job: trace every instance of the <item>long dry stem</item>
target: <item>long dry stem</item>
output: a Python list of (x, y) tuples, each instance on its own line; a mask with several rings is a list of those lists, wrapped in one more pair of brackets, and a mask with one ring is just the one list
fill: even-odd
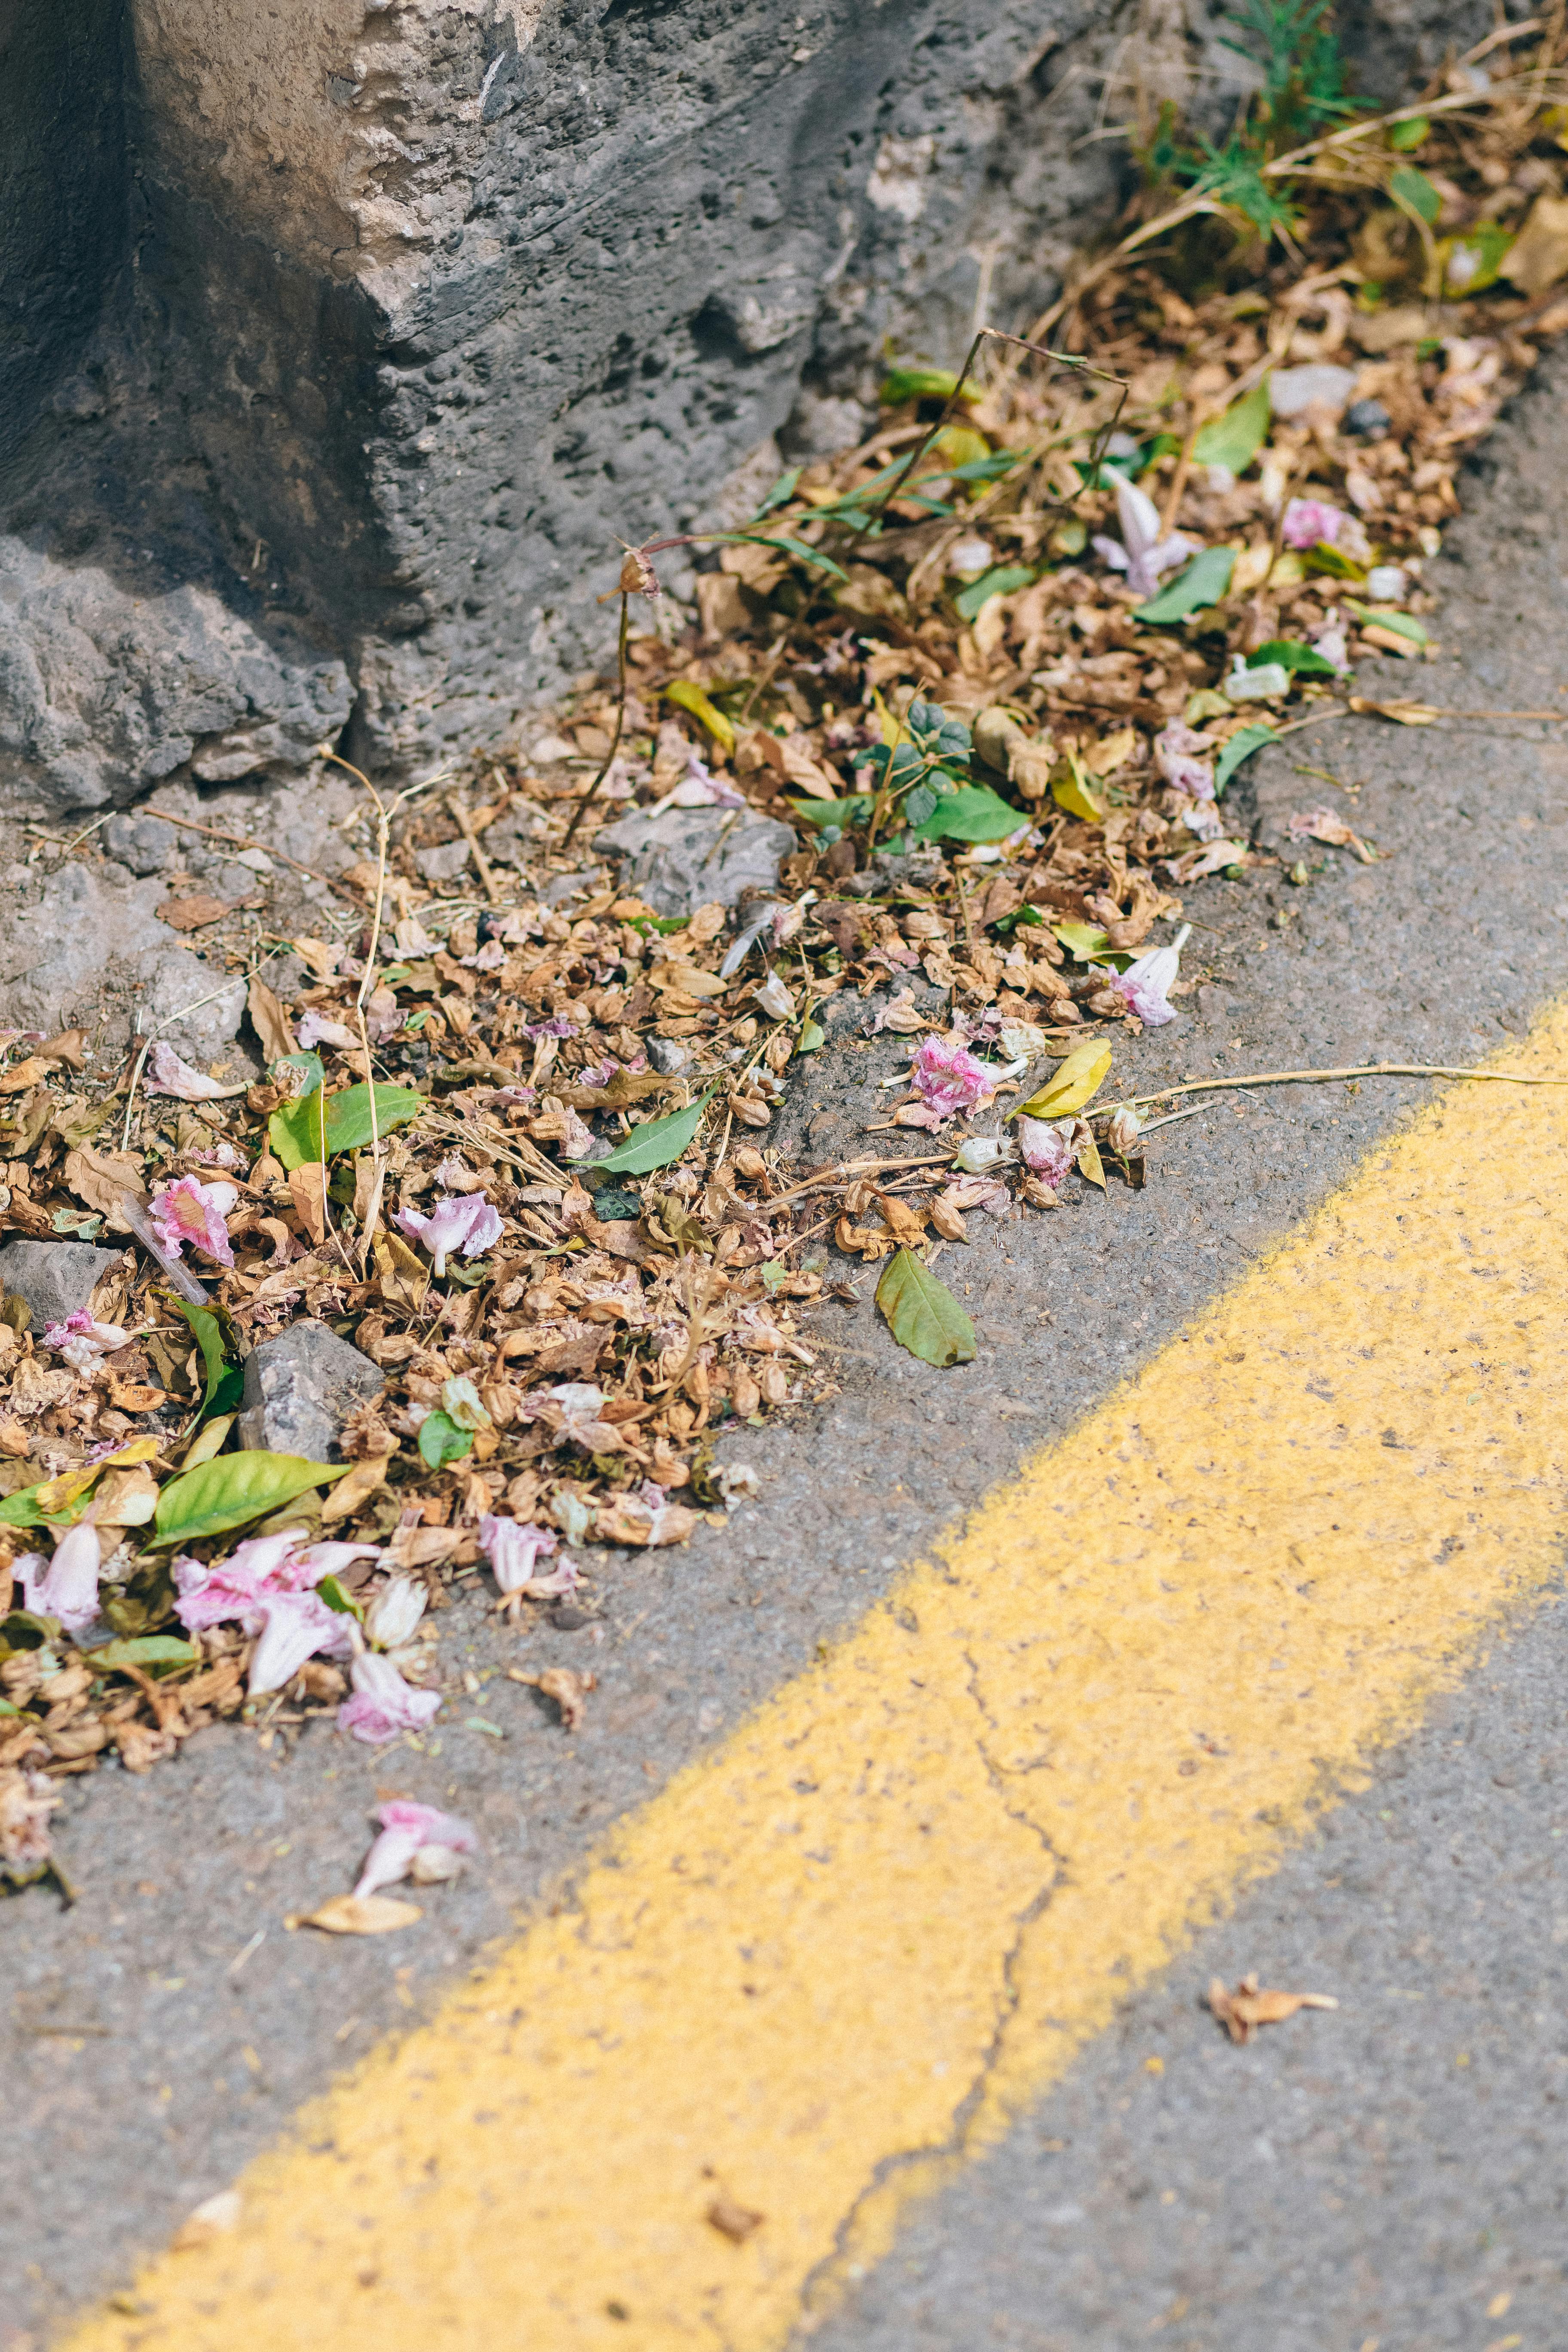
[(617, 651), (618, 681), (616, 717), (609, 751), (599, 772), (572, 817), (562, 843), (563, 851), (569, 846), (584, 816), (603, 785), (615, 761), (624, 729), (627, 698), (627, 652), (629, 627), (629, 592), (624, 588), (620, 591), (621, 605)]

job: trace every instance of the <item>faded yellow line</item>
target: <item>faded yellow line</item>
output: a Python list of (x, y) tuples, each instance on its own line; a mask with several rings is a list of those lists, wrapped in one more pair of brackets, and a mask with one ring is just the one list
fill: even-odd
[[(902, 2206), (993, 2140), (1125, 1999), (1358, 1776), (1371, 1749), (1405, 1729), (1552, 1571), (1558, 1557), (1568, 1394), (1568, 1097), (1551, 1089), (1529, 1097), (1528, 1150), (1499, 1148), (1500, 1089), (1460, 1087), (1372, 1158), (1324, 1211), (1064, 1441), (1040, 1453), (819, 1666), (790, 1685), (599, 1850), (573, 1898), (417, 2031), (308, 2108), (289, 2140), (247, 2173), (241, 2227), (210, 2248), (159, 2259), (137, 2284), (144, 2316), (100, 2315), (70, 2337), (73, 2352), (308, 2352), (360, 2336), (384, 2352), (766, 2350), (829, 2307), (841, 2278), (887, 2248)], [(1568, 1071), (1568, 1012), (1554, 1011), (1529, 1039), (1531, 1066)], [(718, 2192), (767, 2217), (739, 2246), (703, 2218)]]

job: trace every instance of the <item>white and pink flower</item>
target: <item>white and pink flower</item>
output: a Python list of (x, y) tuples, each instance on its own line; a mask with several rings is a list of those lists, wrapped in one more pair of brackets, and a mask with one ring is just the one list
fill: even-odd
[(429, 1723), (441, 1706), (440, 1692), (413, 1688), (386, 1656), (370, 1650), (355, 1655), (351, 1669), (353, 1693), (338, 1710), (338, 1728), (367, 1744), (385, 1744), (405, 1732), (417, 1732)]
[(1017, 1121), (1020, 1150), (1027, 1167), (1053, 1188), (1058, 1187), (1071, 1171), (1075, 1160), (1071, 1120), (1064, 1124), (1023, 1117)]
[[(412, 1875), (423, 1879), (437, 1879), (456, 1875), (458, 1857), (474, 1853), (478, 1843), (477, 1834), (467, 1822), (415, 1800), (398, 1799), (381, 1804), (377, 1817), (382, 1827), (367, 1855), (353, 1894), (362, 1899)], [(421, 1869), (416, 1857), (428, 1856), (431, 1862)]]
[(431, 1255), (436, 1279), (444, 1278), (447, 1256), (458, 1253), (468, 1259), (483, 1253), (500, 1240), (503, 1228), (500, 1214), (480, 1192), (443, 1198), (427, 1215), (413, 1209), (402, 1209), (395, 1221), (405, 1236), (417, 1239)]
[(85, 1309), (78, 1309), (62, 1321), (47, 1325), (43, 1335), (44, 1343), (79, 1373), (89, 1373), (101, 1356), (114, 1351), (127, 1344), (129, 1335), (123, 1328), (97, 1322)]
[(100, 1549), (96, 1528), (86, 1519), (59, 1537), (51, 1560), (46, 1562), (39, 1553), (27, 1554), (15, 1561), (13, 1572), (22, 1586), (27, 1611), (57, 1619), (66, 1633), (75, 1638), (98, 1619)]
[(1126, 573), (1129, 586), (1142, 598), (1154, 595), (1162, 575), (1198, 551), (1197, 543), (1178, 533), (1163, 534), (1159, 511), (1147, 494), (1131, 482), (1121, 478), (1117, 488), (1118, 522), (1122, 535), (1121, 543), (1103, 534), (1094, 537), (1092, 546), (1109, 565)]
[(539, 1562), (558, 1554), (559, 1538), (553, 1530), (508, 1517), (486, 1516), (479, 1522), (478, 1539), (489, 1560), (498, 1589), (505, 1596), (520, 1595), (533, 1599), (555, 1598), (573, 1591), (582, 1580), (575, 1563), (563, 1553), (544, 1577), (536, 1573)]
[(950, 1037), (931, 1036), (924, 1040), (915, 1054), (910, 1073), (912, 1088), (922, 1103), (943, 1118), (959, 1112), (969, 1112), (989, 1099), (994, 1090), (990, 1073), (964, 1046)]
[(149, 1217), (160, 1241), (172, 1256), (178, 1258), (186, 1244), (218, 1265), (232, 1268), (235, 1263), (225, 1220), (237, 1206), (238, 1193), (235, 1185), (221, 1181), (205, 1184), (189, 1173), (168, 1181), (154, 1192), (149, 1202)]

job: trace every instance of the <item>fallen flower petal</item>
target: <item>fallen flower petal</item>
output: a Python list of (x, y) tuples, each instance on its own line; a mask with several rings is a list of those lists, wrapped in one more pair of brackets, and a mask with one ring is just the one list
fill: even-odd
[(363, 1622), (364, 1635), (376, 1648), (395, 1650), (409, 1640), (425, 1614), (429, 1595), (422, 1579), (409, 1575), (395, 1575), (367, 1605)]
[(350, 1671), (354, 1691), (338, 1710), (338, 1728), (369, 1744), (383, 1744), (407, 1731), (417, 1731), (429, 1722), (442, 1705), (440, 1692), (414, 1689), (384, 1655), (368, 1650), (355, 1656)]
[(435, 1278), (445, 1278), (447, 1256), (456, 1252), (471, 1258), (492, 1247), (502, 1237), (502, 1223), (499, 1213), (480, 1192), (446, 1197), (427, 1216), (410, 1208), (400, 1211), (395, 1221), (402, 1234), (418, 1240), (431, 1255)]
[(1074, 1155), (1069, 1130), (1051, 1121), (1022, 1117), (1017, 1121), (1020, 1151), (1028, 1168), (1054, 1188), (1063, 1181), (1074, 1165)]
[(298, 1041), (301, 1051), (321, 1044), (342, 1049), (356, 1046), (359, 1042), (356, 1033), (345, 1024), (327, 1017), (311, 1007), (301, 1017), (298, 1025)]
[(1162, 574), (1197, 551), (1197, 544), (1179, 532), (1163, 536), (1159, 511), (1146, 493), (1123, 477), (1119, 477), (1116, 496), (1121, 544), (1102, 534), (1093, 538), (1093, 548), (1113, 569), (1126, 572), (1129, 584), (1142, 598), (1154, 595)]
[(1214, 801), (1215, 786), (1213, 761), (1198, 755), (1208, 747), (1205, 738), (1178, 720), (1173, 720), (1155, 737), (1153, 745), (1155, 762), (1161, 773), (1174, 789), (1196, 799)]
[(1108, 974), (1107, 986), (1124, 1000), (1131, 1011), (1148, 1027), (1162, 1025), (1176, 1017), (1168, 1001), (1168, 991), (1179, 973), (1180, 953), (1175, 947), (1163, 947), (1141, 956), (1125, 972)]
[(153, 1045), (145, 1067), (142, 1082), (148, 1092), (163, 1094), (191, 1102), (224, 1098), (246, 1092), (246, 1081), (237, 1086), (226, 1085), (199, 1072), (183, 1060), (168, 1042), (160, 1039)]
[(469, 1853), (477, 1848), (477, 1836), (469, 1823), (415, 1800), (398, 1799), (383, 1803), (377, 1813), (382, 1831), (372, 1845), (353, 1894), (359, 1900), (406, 1877), (415, 1856), (425, 1847), (434, 1847), (456, 1854)]
[(479, 1545), (489, 1558), (499, 1591), (505, 1596), (524, 1591), (540, 1598), (571, 1591), (580, 1580), (575, 1564), (564, 1558), (547, 1579), (536, 1579), (534, 1572), (538, 1560), (556, 1554), (560, 1539), (553, 1530), (510, 1517), (488, 1515), (480, 1519), (478, 1534)]
[(122, 1328), (96, 1322), (85, 1309), (75, 1310), (66, 1320), (47, 1325), (43, 1335), (43, 1344), (58, 1354), (78, 1371), (88, 1373), (100, 1356), (115, 1351), (127, 1344), (129, 1335)]
[(992, 1097), (991, 1074), (964, 1046), (947, 1037), (933, 1036), (926, 1038), (917, 1051), (910, 1070), (910, 1083), (924, 1106), (944, 1118), (959, 1111), (970, 1111)]
[(310, 1656), (318, 1654), (342, 1656), (351, 1648), (350, 1619), (332, 1610), (313, 1591), (273, 1593), (256, 1604), (261, 1628), (250, 1662), (248, 1694), (252, 1698), (285, 1686)]
[(151, 1222), (163, 1247), (177, 1258), (187, 1242), (216, 1263), (231, 1269), (235, 1263), (224, 1218), (237, 1205), (238, 1194), (234, 1185), (220, 1181), (205, 1185), (195, 1177), (185, 1174), (158, 1188), (148, 1203)]
[(23, 1584), (28, 1612), (56, 1618), (68, 1635), (78, 1635), (95, 1622), (99, 1614), (99, 1589), (100, 1549), (96, 1528), (86, 1520), (61, 1535), (51, 1560), (46, 1565), (40, 1554), (28, 1554), (15, 1561), (12, 1573)]

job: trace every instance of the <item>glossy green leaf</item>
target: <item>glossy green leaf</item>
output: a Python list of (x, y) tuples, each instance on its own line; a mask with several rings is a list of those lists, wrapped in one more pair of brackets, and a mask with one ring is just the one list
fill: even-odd
[(1387, 134), (1390, 146), (1398, 152), (1410, 152), (1419, 147), (1430, 134), (1431, 126), (1430, 120), (1422, 114), (1392, 125)]
[(332, 1465), (286, 1454), (247, 1451), (212, 1459), (172, 1480), (160, 1493), (154, 1521), (154, 1542), (162, 1547), (184, 1544), (243, 1525), (277, 1510), (301, 1494), (345, 1476), (351, 1465)]
[(1228, 592), (1236, 559), (1233, 549), (1218, 546), (1204, 550), (1171, 583), (1150, 601), (1134, 608), (1133, 617), (1146, 623), (1166, 624), (1184, 620), (1200, 609), (1217, 604)]
[(973, 1327), (954, 1297), (907, 1248), (900, 1248), (893, 1255), (877, 1287), (876, 1300), (896, 1341), (918, 1358), (940, 1369), (973, 1360), (977, 1349)]
[(1362, 623), (1381, 627), (1405, 638), (1416, 646), (1425, 647), (1429, 641), (1428, 633), (1423, 624), (1415, 617), (1394, 609), (1369, 606), (1348, 596), (1344, 601), (1346, 608)]
[(1336, 677), (1340, 675), (1334, 665), (1314, 649), (1297, 640), (1269, 640), (1247, 656), (1248, 666), (1259, 667), (1271, 664), (1279, 664), (1294, 674)]
[(1267, 375), (1255, 388), (1197, 434), (1194, 446), (1194, 459), (1201, 465), (1224, 467), (1239, 477), (1267, 439), (1272, 415), (1268, 380)]
[(911, 827), (912, 835), (923, 841), (948, 839), (974, 843), (992, 842), (1005, 838), (1028, 824), (1028, 818), (985, 786), (970, 785), (939, 798), (931, 813), (921, 824)]
[[(280, 1108), (268, 1120), (268, 1133), (273, 1151), (284, 1167), (290, 1171), (322, 1158), (322, 1117), (325, 1108), (325, 1158), (364, 1148), (372, 1140), (370, 1090), (362, 1083), (331, 1095), (315, 1094)], [(382, 1084), (375, 1087), (376, 1126), (381, 1137), (417, 1118), (426, 1105), (418, 1090)]]
[(1417, 215), (1429, 227), (1436, 224), (1442, 209), (1442, 197), (1437, 188), (1426, 173), (1412, 165), (1398, 167), (1390, 176), (1389, 193), (1402, 208)]
[(89, 1662), (95, 1672), (110, 1672), (133, 1666), (145, 1670), (160, 1667), (170, 1668), (198, 1664), (202, 1654), (198, 1645), (178, 1636), (167, 1634), (151, 1634), (112, 1641), (91, 1651)]
[(243, 1374), (237, 1365), (227, 1362), (224, 1329), (218, 1313), (211, 1308), (201, 1308), (177, 1298), (173, 1302), (188, 1324), (201, 1351), (207, 1378), (201, 1416), (204, 1420), (217, 1414), (233, 1412), (238, 1410), (243, 1390)]
[(362, 1617), (363, 1612), (361, 1605), (337, 1576), (329, 1574), (321, 1579), (315, 1589), (326, 1606), (336, 1613), (353, 1615), (356, 1618)]
[(644, 1174), (664, 1168), (680, 1158), (692, 1141), (713, 1088), (710, 1088), (687, 1108), (635, 1128), (609, 1155), (590, 1164), (598, 1171), (609, 1174)]
[(1222, 795), (1230, 779), (1239, 766), (1263, 745), (1277, 742), (1282, 740), (1273, 728), (1263, 722), (1256, 722), (1239, 730), (1226, 744), (1215, 763), (1215, 784), (1216, 797)]
[(1034, 567), (1013, 564), (992, 567), (957, 594), (954, 601), (956, 610), (963, 620), (973, 622), (992, 595), (1010, 593), (1032, 583), (1036, 576)]
[(1079, 961), (1085, 961), (1100, 954), (1109, 945), (1108, 934), (1102, 927), (1076, 921), (1065, 921), (1052, 926), (1054, 936)]
[(431, 1470), (439, 1470), (447, 1463), (464, 1458), (471, 1452), (474, 1442), (473, 1431), (461, 1428), (443, 1410), (436, 1409), (428, 1413), (419, 1426), (417, 1444), (421, 1458)]

